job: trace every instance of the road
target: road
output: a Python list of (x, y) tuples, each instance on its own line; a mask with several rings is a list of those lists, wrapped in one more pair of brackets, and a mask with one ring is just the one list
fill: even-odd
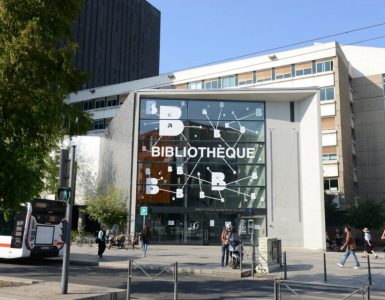
[[(241, 279), (222, 278), (211, 276), (189, 275), (178, 275), (178, 299), (273, 299), (274, 292), (273, 287), (273, 282), (269, 280)], [(27, 260), (8, 261), (0, 260), (0, 272), (1, 276), (20, 277), (38, 280), (61, 281), (61, 263), (57, 261), (45, 260)], [(110, 269), (87, 266), (72, 266), (70, 267), (69, 282), (80, 284), (118, 288), (127, 288), (127, 270)], [(154, 279), (149, 279), (137, 266), (133, 273), (133, 280), (131, 288), (131, 299), (173, 299), (173, 277), (172, 272), (165, 272)], [(339, 288), (327, 289), (320, 287), (310, 287), (304, 288), (297, 284), (289, 284), (288, 287), (282, 286), (282, 299), (341, 299), (353, 291)], [(373, 291), (371, 295), (371, 300), (385, 299), (384, 293)], [(160, 271), (153, 271), (145, 270), (150, 277), (154, 277)], [(362, 295), (358, 296), (348, 300), (362, 299)], [(290, 290), (295, 291), (296, 295)]]

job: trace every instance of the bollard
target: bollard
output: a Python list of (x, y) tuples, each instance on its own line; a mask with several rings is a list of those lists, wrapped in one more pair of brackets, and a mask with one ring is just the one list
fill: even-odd
[(241, 240), (240, 245), (240, 250), (241, 248), (240, 257), (240, 271), (242, 275), (243, 267), (243, 243)]
[(284, 278), (282, 279), (287, 280), (287, 266), (286, 255), (286, 251), (284, 251), (283, 254), (283, 260), (284, 274)]
[(177, 296), (178, 290), (177, 290), (178, 274), (178, 262), (175, 262), (174, 269), (174, 300), (177, 300)]
[(371, 271), (370, 262), (369, 253), (367, 256), (368, 273), (368, 277), (369, 285), (372, 285), (372, 280)]
[(326, 254), (324, 251), (323, 255), (324, 271), (324, 282), (327, 282), (327, 276), (326, 261)]
[(132, 267), (132, 260), (129, 260), (128, 271), (127, 287), (126, 300), (130, 300), (130, 289), (131, 283)]
[(274, 300), (278, 300), (279, 299), (278, 294), (278, 283), (276, 277), (274, 280)]
[(251, 270), (252, 277), (254, 277), (256, 265), (256, 255), (255, 246), (256, 246), (253, 238), (252, 253), (252, 272)]

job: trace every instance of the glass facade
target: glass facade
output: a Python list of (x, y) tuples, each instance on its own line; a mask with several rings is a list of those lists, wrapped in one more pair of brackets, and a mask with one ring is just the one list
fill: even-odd
[(146, 221), (153, 230), (153, 241), (161, 243), (174, 243), (219, 244), (221, 230), (227, 221), (240, 230), (252, 222), (254, 228), (261, 228), (261, 232), (266, 233), (266, 175), (265, 152), (265, 111), (264, 102), (250, 102), (213, 100), (207, 101), (195, 100), (141, 99), (140, 106), (136, 198), (136, 230), (142, 228), (143, 221), (139, 214), (140, 207), (147, 206), (149, 211)]

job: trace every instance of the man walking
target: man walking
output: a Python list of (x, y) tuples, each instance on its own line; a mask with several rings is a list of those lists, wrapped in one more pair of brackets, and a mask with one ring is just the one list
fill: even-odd
[(344, 231), (346, 236), (345, 237), (345, 242), (340, 248), (340, 250), (343, 250), (346, 246), (346, 250), (344, 254), (341, 258), (339, 263), (336, 264), (340, 267), (344, 267), (344, 265), (346, 261), (350, 254), (352, 254), (352, 256), (355, 262), (355, 266), (354, 269), (358, 269), (360, 268), (360, 264), (355, 253), (356, 247), (356, 241), (351, 232), (351, 227), (346, 225)]

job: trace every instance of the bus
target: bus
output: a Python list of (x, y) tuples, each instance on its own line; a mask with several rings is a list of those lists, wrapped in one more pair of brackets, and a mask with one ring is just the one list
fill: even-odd
[(65, 218), (66, 208), (66, 202), (51, 200), (34, 198), (31, 201), (21, 204), (20, 209), (16, 211), (10, 211), (6, 218), (4, 211), (0, 209), (0, 258), (11, 259), (25, 257), (53, 257), (62, 256), (64, 247), (63, 236), (66, 224)]

